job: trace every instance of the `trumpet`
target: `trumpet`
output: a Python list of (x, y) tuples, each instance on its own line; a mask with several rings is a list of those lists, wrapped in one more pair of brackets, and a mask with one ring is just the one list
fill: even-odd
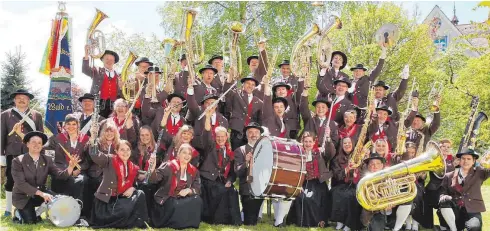
[(133, 50), (132, 51), (130, 48), (128, 57), (122, 69), (121, 73), (122, 89), (121, 87), (122, 94), (124, 99), (131, 103), (137, 99), (136, 95), (135, 97), (137, 91), (136, 88), (141, 85), (141, 82), (135, 78), (129, 78), (130, 74), (130, 69), (131, 67), (138, 57)]
[(86, 41), (87, 45), (89, 45), (89, 54), (93, 59), (97, 59), (103, 56), (104, 53), (106, 49), (105, 41), (105, 37), (103, 33), (99, 30), (96, 30), (97, 26), (99, 25), (101, 21), (109, 17), (104, 13), (96, 8), (96, 14), (91, 24), (88, 29)]
[(147, 84), (146, 89), (145, 98), (151, 98), (150, 102), (152, 103), (156, 103), (158, 102), (157, 95), (157, 90), (156, 92), (157, 86), (157, 81), (156, 83), (157, 75), (156, 77), (157, 72), (155, 70), (156, 67), (153, 67), (153, 70), (149, 72), (147, 81), (151, 81), (151, 84)]
[[(232, 21), (223, 31), (224, 40), (222, 49), (223, 55), (229, 54), (230, 70), (230, 75), (235, 79), (239, 79), (240, 74), (242, 71), (242, 61), (240, 49), (238, 45), (238, 41), (239, 35), (245, 33), (245, 27), (243, 23), (236, 21)], [(229, 47), (229, 51), (226, 50), (227, 44)]]
[(428, 98), (429, 102), (433, 102), (432, 103), (429, 107), (429, 110), (433, 113), (439, 111), (439, 105), (441, 100), (441, 96), (443, 88), (443, 84), (440, 82), (435, 81), (429, 93)]

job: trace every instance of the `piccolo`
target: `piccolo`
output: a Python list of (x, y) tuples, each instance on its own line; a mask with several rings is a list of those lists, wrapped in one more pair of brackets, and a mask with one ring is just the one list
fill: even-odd
[[(71, 154), (59, 143), (58, 143), (59, 145), (65, 153), (69, 158), (71, 160), (73, 160), (73, 158)], [(81, 167), (77, 162), (76, 166), (80, 171), (81, 169)]]
[[(33, 110), (32, 108), (36, 107), (40, 104), (39, 103), (38, 101), (35, 105), (35, 106), (32, 107), (27, 114), (25, 114), (21, 120), (18, 122), (21, 124), (23, 124), (28, 117), (31, 113)], [(7, 135), (10, 136), (15, 132), (15, 129), (12, 129), (10, 133)]]

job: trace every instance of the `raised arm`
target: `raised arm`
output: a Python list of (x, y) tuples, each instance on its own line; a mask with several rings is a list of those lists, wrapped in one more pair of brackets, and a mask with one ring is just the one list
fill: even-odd
[(373, 84), (377, 78), (380, 74), (382, 69), (383, 68), (386, 57), (386, 47), (382, 46), (382, 53), (378, 61), (377, 65), (370, 74), (369, 77), (369, 82), (370, 80)]
[(267, 72), (266, 69), (268, 66), (268, 62), (267, 53), (265, 49), (265, 43), (263, 47), (259, 47), (260, 54), (259, 55), (259, 65), (254, 74), (254, 78), (261, 82), (264, 76)]
[(441, 117), (440, 112), (435, 112), (433, 115), (433, 119), (429, 127), (429, 134), (432, 136), (437, 131), (440, 126)]

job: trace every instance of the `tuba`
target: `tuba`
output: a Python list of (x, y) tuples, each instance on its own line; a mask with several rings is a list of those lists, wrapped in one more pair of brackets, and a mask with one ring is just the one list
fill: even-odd
[(180, 38), (182, 42), (183, 40), (184, 46), (185, 51), (186, 49), (189, 77), (195, 81), (196, 74), (194, 69), (194, 65), (197, 65), (203, 62), (204, 58), (204, 45), (202, 37), (199, 33), (197, 36), (193, 34), (193, 30), (195, 26), (195, 20), (198, 13), (197, 9), (189, 8), (184, 8), (183, 23), (181, 29)]
[(122, 88), (121, 89), (123, 97), (126, 100), (130, 103), (134, 101), (136, 96), (135, 97), (137, 90), (137, 86), (141, 86), (141, 83), (134, 78), (130, 78), (130, 69), (131, 67), (138, 57), (135, 53), (135, 52), (130, 49), (129, 52), (128, 58), (127, 58), (125, 63), (123, 66), (121, 73)]
[(164, 50), (164, 61), (162, 81), (162, 86), (164, 86), (167, 93), (172, 94), (174, 91), (173, 85), (173, 81), (175, 78), (175, 73), (177, 72), (178, 64), (175, 60), (177, 59), (175, 56), (175, 52), (177, 48), (180, 44), (177, 40), (171, 38), (167, 38), (162, 41), (162, 46)]
[(317, 61), (320, 67), (321, 68), (325, 68), (329, 66), (330, 64), (332, 52), (333, 52), (331, 42), (329, 38), (328, 39), (328, 34), (334, 29), (341, 29), (342, 27), (342, 23), (339, 17), (334, 15), (329, 16), (329, 21), (328, 23), (320, 33), (320, 38), (318, 42), (317, 51)]
[(87, 38), (87, 46), (88, 44), (90, 48), (89, 50), (89, 54), (93, 59), (97, 59), (101, 57), (104, 53), (106, 48), (104, 35), (100, 30), (96, 30), (96, 28), (100, 23), (103, 20), (109, 17), (104, 13), (96, 8), (96, 14), (89, 28), (88, 27)]
[(433, 171), (438, 175), (444, 175), (445, 171), (445, 165), (444, 158), (437, 144), (433, 141), (429, 141), (427, 151), (420, 156), (374, 173), (371, 173), (365, 176), (357, 183), (356, 196), (359, 203), (363, 208), (369, 211), (374, 211), (386, 209), (387, 207), (399, 205), (413, 200), (417, 194), (416, 181), (416, 173), (428, 171)]
[[(230, 70), (230, 75), (235, 79), (239, 79), (242, 71), (242, 61), (240, 49), (238, 45), (238, 41), (239, 35), (245, 33), (245, 27), (243, 23), (236, 21), (232, 21), (223, 31), (223, 37), (225, 38), (223, 41), (223, 49), (222, 47), (223, 56), (229, 53)], [(228, 51), (226, 49), (227, 46), (229, 46)]]

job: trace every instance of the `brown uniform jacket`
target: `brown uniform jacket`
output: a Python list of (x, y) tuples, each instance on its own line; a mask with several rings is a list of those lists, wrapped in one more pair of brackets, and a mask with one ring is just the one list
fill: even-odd
[(217, 177), (224, 177), (225, 166), (230, 163), (230, 168), (227, 176), (225, 181), (229, 181), (233, 184), (236, 180), (236, 176), (234, 170), (234, 165), (235, 159), (229, 157), (228, 153), (223, 159), (222, 167), (218, 166), (219, 162), (218, 155), (223, 156), (223, 150), (219, 149), (217, 150), (216, 146), (216, 142), (213, 138), (211, 132), (204, 130), (202, 138), (204, 147), (203, 158), (204, 160), (202, 164), (199, 169), (201, 176), (205, 178), (210, 180), (215, 181)]
[[(383, 127), (383, 132), (384, 132), (388, 142), (390, 146), (390, 152), (394, 152), (395, 149), (397, 144), (397, 138), (398, 128), (396, 123), (392, 120), (388, 120), (382, 125)], [(379, 131), (379, 125), (377, 117), (373, 117), (370, 124), (369, 123), (367, 134), (367, 138), (368, 140), (373, 138), (372, 137)]]
[[(62, 141), (60, 138), (64, 134), (57, 134), (59, 135), (54, 135), (50, 137), (44, 147), (45, 150), (54, 150), (55, 154), (54, 162), (56, 166), (62, 169), (69, 167), (69, 161), (67, 161), (67, 155), (60, 146), (60, 143), (72, 156), (77, 155), (79, 156), (80, 160), (79, 164), (82, 169), (80, 169), (83, 172), (87, 171), (89, 167), (89, 163), (87, 159), (86, 155), (88, 151), (88, 139), (83, 141), (83, 142), (79, 139), (75, 148), (72, 148), (68, 137), (67, 142)], [(75, 169), (78, 169), (76, 166)]]
[[(245, 119), (247, 115), (249, 103), (248, 102), (248, 95), (244, 92), (240, 90), (234, 89), (229, 92), (226, 96), (227, 106), (229, 103), (231, 110), (231, 114), (229, 124), (231, 129), (237, 132), (242, 133), (245, 126)], [(256, 122), (261, 124), (261, 120), (263, 104), (263, 101), (254, 95), (251, 104), (251, 114), (249, 122)], [(224, 87), (225, 91), (230, 88), (232, 84), (226, 83)]]
[(67, 179), (69, 176), (67, 170), (63, 170), (57, 167), (53, 162), (51, 158), (41, 154), (38, 161), (38, 166), (36, 167), (31, 156), (27, 153), (17, 157), (13, 160), (11, 172), (14, 180), (14, 184), (12, 198), (13, 205), (18, 209), (23, 209), (28, 202), (30, 197), (34, 196), (38, 189), (39, 190), (44, 191), (48, 175), (49, 174), (59, 179)]
[(326, 98), (330, 94), (334, 94), (335, 92), (335, 88), (333, 82), (341, 77), (349, 78), (349, 76), (340, 70), (335, 76), (335, 70), (332, 68), (323, 76), (318, 75), (316, 82), (316, 86), (318, 90), (317, 97), (318, 98)]
[(288, 107), (285, 114), (284, 118), (284, 122), (287, 123), (288, 127), (292, 130), (296, 130), (296, 131), (300, 130), (299, 111), (299, 107), (301, 99), (301, 94), (303, 93), (304, 87), (304, 81), (299, 81), (299, 84), (296, 78), (295, 83), (296, 81), (296, 88), (292, 88), (294, 93), (284, 98), (288, 101)]
[[(327, 167), (327, 163), (332, 159), (335, 154), (335, 148), (332, 142), (327, 143), (327, 150), (323, 152), (321, 152), (318, 150), (312, 152), (312, 160), (317, 159), (318, 163), (318, 169), (320, 176), (318, 179), (321, 183), (328, 181), (332, 176), (332, 174)], [(306, 151), (304, 155), (307, 155)]]
[(151, 103), (151, 98), (145, 98), (146, 90), (146, 88), (144, 88), (140, 96), (141, 108), (141, 121), (142, 125), (148, 125), (152, 124), (152, 123), (155, 118), (157, 113), (160, 108), (163, 108), (163, 105), (166, 101), (168, 94), (167, 92), (163, 90), (164, 91), (157, 92), (157, 96), (158, 102), (156, 103)]
[[(93, 81), (91, 87), (90, 93), (95, 95), (100, 93), (101, 89), (105, 74), (105, 69), (101, 67), (90, 67), (89, 62), (90, 61), (84, 59), (82, 65), (82, 73), (92, 78)], [(119, 81), (119, 75), (117, 72), (115, 77), (114, 75), (114, 78), (116, 78), (117, 86), (118, 86), (122, 85)], [(121, 88), (119, 87), (117, 95), (122, 96)]]
[(462, 192), (457, 191), (454, 187), (458, 182), (458, 169), (454, 171), (447, 173), (444, 177), (440, 189), (440, 195), (448, 195), (455, 199), (463, 199), (465, 207), (468, 213), (472, 213), (485, 212), (486, 210), (482, 195), (481, 188), (484, 181), (490, 177), (490, 169), (485, 169), (481, 167), (476, 167), (471, 169), (466, 177), (465, 176)]
[[(335, 94), (329, 94), (327, 98), (330, 103), (331, 101), (332, 105), (331, 108), (335, 108), (337, 107), (335, 114), (335, 116), (332, 116), (331, 120), (335, 121), (338, 125), (340, 125), (344, 123), (344, 113), (349, 110), (354, 109), (352, 102), (348, 99), (348, 95), (345, 95), (343, 99), (339, 101), (334, 104), (332, 103), (335, 100), (336, 96)], [(339, 106), (338, 107), (335, 105), (339, 104)]]
[(235, 160), (234, 170), (239, 180), (239, 194), (247, 196), (247, 195), (251, 195), (250, 191), (250, 187), (246, 180), (247, 178), (248, 173), (249, 169), (246, 162), (246, 154), (253, 151), (253, 147), (248, 144), (246, 144), (234, 150)]
[[(269, 131), (271, 136), (274, 136), (279, 137), (281, 133), (282, 125), (282, 123), (280, 117), (276, 115), (274, 111), (273, 110), (272, 97), (270, 96), (264, 96), (264, 102), (262, 112), (262, 118), (263, 126), (267, 127)], [(284, 119), (283, 119), (285, 130), (285, 136), (282, 138), (290, 138), (290, 129)]]
[[(170, 190), (172, 182), (172, 177), (175, 176), (178, 182), (180, 179), (181, 170), (177, 170), (175, 174), (170, 165), (172, 161), (168, 161), (161, 164), (162, 165), (154, 171), (152, 173), (149, 179), (150, 183), (158, 184), (159, 188), (154, 195), (154, 199), (157, 204), (163, 205), (166, 200), (170, 197)], [(198, 195), (200, 194), (201, 185), (200, 178), (200, 172), (196, 169), (194, 175), (191, 175), (188, 170), (186, 173), (187, 181), (186, 180), (187, 188), (190, 188), (193, 192), (187, 195), (189, 196)]]
[[(426, 190), (438, 190), (442, 182), (442, 179), (439, 178), (435, 176), (436, 175), (432, 172), (429, 172), (430, 178), (430, 179), (427, 185), (426, 186)], [(455, 167), (453, 163), (453, 156), (450, 157), (452, 158), (446, 158), (445, 160), (446, 172), (451, 172), (455, 170)]]
[[(89, 166), (87, 171), (88, 175), (92, 178), (97, 178), (101, 176), (103, 172), (103, 168), (100, 165), (93, 161), (89, 151), (88, 149), (85, 155)], [(115, 145), (113, 145), (109, 148), (103, 148), (99, 142), (98, 145), (98, 151), (103, 154), (106, 155), (114, 155), (116, 154), (115, 149)], [(89, 147), (90, 149), (90, 144)]]
[[(0, 134), (1, 138), (0, 145), (1, 149), (0, 155), (6, 155), (4, 156), (12, 155), (17, 156), (28, 151), (27, 147), (23, 142), (21, 138), (14, 132), (11, 136), (7, 136), (12, 130), (15, 124), (19, 122), (23, 119), (20, 114), (19, 114), (11, 108), (4, 111), (0, 114), (1, 125), (0, 126), (1, 131)], [(29, 116), (34, 122), (36, 127), (36, 131), (44, 132), (42, 115), (38, 112), (34, 110)], [(22, 130), (24, 134), (33, 130), (26, 121), (22, 125)], [(26, 114), (29, 110), (33, 109), (27, 109)]]
[[(253, 74), (254, 78), (256, 79), (261, 83), (263, 78), (266, 74), (267, 73), (266, 69), (268, 66), (268, 60), (267, 53), (264, 49), (264, 51), (260, 52), (259, 57), (259, 64), (257, 68)], [(253, 92), (255, 96), (256, 96), (260, 99), (263, 100), (263, 93), (260, 93), (262, 86), (259, 85)]]
[(174, 89), (174, 93), (177, 93), (184, 96), (187, 90), (189, 73), (188, 71), (181, 71), (177, 73), (176, 73), (174, 81), (173, 79)]
[[(90, 154), (92, 161), (98, 165), (103, 169), (102, 181), (97, 190), (95, 194), (96, 198), (104, 202), (108, 203), (113, 192), (117, 192), (117, 187), (118, 181), (116, 171), (113, 166), (112, 161), (112, 155), (108, 155), (103, 152), (100, 152), (96, 154)], [(136, 178), (134, 182), (138, 181)], [(137, 178), (138, 174), (134, 177)]]
[[(313, 132), (317, 137), (320, 146), (323, 138), (325, 129), (324, 128), (327, 122), (328, 118), (324, 119), (323, 124), (320, 124), (320, 119), (316, 116), (313, 117), (308, 107), (309, 103), (307, 98), (309, 97), (303, 96), (300, 104), (300, 108), (301, 116), (303, 120), (304, 127), (303, 132), (306, 131)], [(338, 133), (338, 129), (337, 125), (335, 121), (331, 120), (329, 125), (330, 131), (330, 137), (334, 144), (337, 144), (339, 140)]]
[(367, 99), (369, 91), (370, 83), (370, 81), (373, 85), (377, 78), (380, 74), (384, 64), (385, 59), (379, 59), (377, 65), (368, 76), (366, 75), (362, 77), (358, 80), (352, 80), (352, 83), (356, 82), (355, 88), (353, 92), (349, 94), (349, 98), (354, 104), (354, 94), (356, 98), (357, 96), (358, 107), (363, 108), (367, 106)]
[[(424, 125), (420, 132), (425, 135), (424, 136), (424, 151), (426, 145), (431, 138), (433, 136), (440, 126), (440, 122), (441, 118), (440, 113), (434, 113), (433, 120), (432, 120), (430, 125), (426, 126)], [(410, 131), (407, 131), (407, 141), (410, 141), (415, 143), (417, 148), (421, 141), (422, 137), (418, 132), (412, 130), (408, 130)], [(415, 111), (411, 111), (405, 121), (405, 127), (407, 127), (411, 126), (417, 112)]]
[(398, 88), (394, 91), (381, 99), (381, 101), (380, 105), (375, 105), (377, 106), (386, 105), (392, 109), (393, 113), (390, 118), (396, 122), (400, 121), (400, 117), (397, 104), (403, 97), (407, 88), (408, 79), (402, 79)]

